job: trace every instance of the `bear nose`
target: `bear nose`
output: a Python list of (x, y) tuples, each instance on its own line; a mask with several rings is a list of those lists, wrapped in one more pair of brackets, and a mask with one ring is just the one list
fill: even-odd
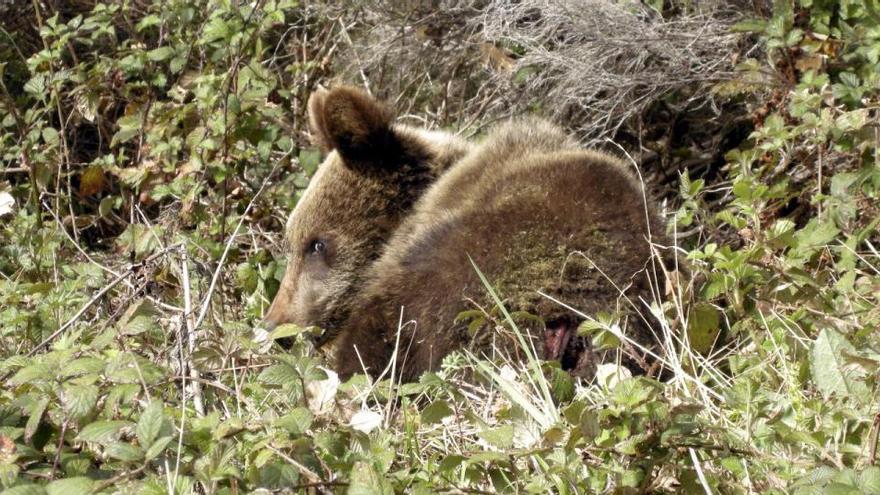
[(285, 317), (279, 306), (279, 293), (264, 314), (262, 320), (258, 323), (265, 331), (270, 332), (282, 323), (285, 323)]

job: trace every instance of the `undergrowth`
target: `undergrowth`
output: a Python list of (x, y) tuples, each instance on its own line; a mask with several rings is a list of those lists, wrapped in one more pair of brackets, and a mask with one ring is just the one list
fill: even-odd
[[(289, 0), (69, 1), (58, 10), (33, 0), (22, 23), (9, 18), (0, 35), (0, 433), (0, 494), (169, 493), (654, 493), (880, 493), (877, 457), (880, 295), (878, 118), (880, 100), (880, 13), (874, 0), (777, 2), (771, 9), (750, 12), (730, 33), (761, 47), (743, 56), (729, 79), (711, 82), (717, 98), (733, 101), (755, 130), (731, 148), (710, 173), (681, 171), (680, 190), (669, 198), (669, 224), (677, 239), (678, 266), (655, 266), (655, 300), (632, 302), (653, 322), (665, 350), (663, 379), (632, 376), (609, 363), (590, 384), (574, 379), (552, 362), (491, 363), (458, 353), (416, 383), (369, 382), (363, 375), (341, 384), (310, 343), (311, 330), (284, 325), (268, 336), (258, 326), (285, 267), (277, 242), (286, 217), (321, 159), (304, 135), (304, 103), (311, 89), (331, 75), (340, 43), (357, 44), (358, 26)], [(582, 329), (599, 345), (622, 349), (627, 343), (613, 319), (590, 314)], [(687, 7), (649, 1), (637, 10), (671, 18), (686, 13)], [(476, 109), (455, 122), (463, 133), (483, 125)], [(511, 316), (496, 308), (497, 324), (516, 330)], [(416, 29), (401, 34), (431, 44), (425, 33)], [(285, 350), (272, 341), (284, 336), (294, 343)], [(685, 94), (667, 94), (670, 107)], [(487, 40), (509, 50), (506, 40)]]

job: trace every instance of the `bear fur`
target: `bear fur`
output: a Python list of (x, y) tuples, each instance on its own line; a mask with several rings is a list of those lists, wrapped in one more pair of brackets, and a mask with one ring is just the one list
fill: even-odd
[[(574, 334), (583, 316), (544, 296), (539, 291), (587, 315), (619, 311), (628, 337), (647, 350), (657, 349), (651, 327), (633, 311), (654, 298), (647, 267), (653, 258), (650, 239), (664, 240), (656, 206), (645, 198), (641, 187), (622, 162), (608, 154), (583, 149), (556, 126), (538, 119), (513, 120), (491, 131), (481, 144), (469, 145), (444, 134), (424, 134), (414, 130), (397, 131), (383, 107), (354, 90), (343, 88), (313, 98), (311, 126), (319, 141), (332, 150), (289, 220), (287, 236), (293, 248), (285, 280), (268, 316), (272, 323), (290, 322), (323, 327), (335, 355), (334, 369), (343, 377), (362, 371), (375, 376), (382, 374), (393, 357), (397, 379), (414, 380), (424, 371), (437, 369), (447, 353), (469, 345), (479, 352), (516, 347), (487, 337), (490, 327), (468, 334), (468, 322), (455, 320), (464, 311), (480, 308), (488, 313), (494, 306), (473, 265), (479, 268), (512, 313), (536, 315), (522, 325), (543, 357), (560, 360), (565, 368), (581, 376), (591, 376), (605, 356), (591, 349), (589, 339)], [(310, 248), (315, 232), (331, 239), (322, 258), (327, 263), (316, 268)], [(632, 351), (623, 363), (637, 371), (646, 366), (644, 356)]]
[(312, 137), (327, 155), (289, 218), (285, 231), (285, 248), (288, 264), (278, 292), (263, 321), (269, 329), (283, 322), (326, 329), (328, 337), (348, 317), (350, 304), (362, 286), (367, 266), (380, 256), (389, 238), (427, 188), (445, 170), (469, 150), (469, 144), (450, 135), (423, 131), (392, 123), (393, 116), (385, 106), (355, 88), (340, 87), (313, 93), (309, 101), (309, 117)]

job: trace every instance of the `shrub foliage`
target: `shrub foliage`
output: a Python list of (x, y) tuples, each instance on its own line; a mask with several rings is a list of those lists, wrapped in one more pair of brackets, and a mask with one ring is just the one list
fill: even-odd
[[(561, 116), (553, 80), (528, 79), (566, 67), (564, 43), (590, 44), (589, 36), (546, 38), (533, 47), (502, 33), (527, 33), (522, 22), (541, 24), (541, 2), (490, 2), (484, 12), (516, 10), (526, 19), (499, 19), (454, 30), (470, 48), (480, 34), (483, 52), (449, 50), (429, 19), (451, 25), (479, 5), (414, 16), (377, 2), (337, 6), (282, 0), (154, 0), (0, 3), (0, 220), (0, 494), (314, 492), (520, 493), (880, 493), (878, 398), (880, 265), (878, 237), (880, 176), (880, 9), (874, 0), (776, 2), (724, 18), (746, 19), (708, 39), (725, 47), (718, 73), (659, 92), (620, 123), (627, 152), (643, 158), (665, 145), (661, 155), (673, 165), (681, 187), (668, 193), (670, 229), (677, 233), (681, 269), (658, 269), (658, 297), (641, 308), (662, 334), (667, 372), (657, 376), (627, 377), (611, 366), (593, 383), (579, 383), (551, 363), (490, 363), (459, 353), (415, 384), (370, 383), (362, 376), (341, 384), (310, 345), (311, 330), (284, 325), (268, 336), (255, 326), (273, 296), (285, 266), (278, 239), (285, 219), (321, 159), (305, 137), (304, 102), (313, 87), (353, 70), (356, 83), (377, 85), (382, 77), (357, 58), (380, 36), (396, 47), (388, 63), (420, 53), (493, 55), (493, 64), (468, 60), (436, 81), (428, 68), (393, 88), (409, 112), (472, 134), (498, 116), (477, 105), (503, 80), (527, 94), (529, 111)], [(609, 13), (661, 26), (658, 36), (675, 36), (674, 25), (694, 30), (694, 5), (653, 2), (609, 2)], [(686, 129), (669, 121), (670, 135), (701, 135), (699, 144), (657, 135), (648, 144), (634, 138), (639, 122), (676, 119), (675, 108), (688, 113)], [(603, 346), (622, 345), (607, 330), (615, 322), (601, 315), (581, 328)], [(674, 44), (679, 53), (712, 54), (696, 32)], [(729, 114), (717, 115), (693, 105), (700, 91), (709, 91)], [(565, 104), (590, 108), (602, 95), (584, 87)], [(687, 169), (708, 144), (727, 154)], [(590, 112), (572, 112), (569, 129), (586, 130)], [(477, 317), (515, 327), (497, 308)], [(368, 29), (389, 15), (402, 29)], [(294, 343), (284, 350), (272, 342), (284, 336)]]

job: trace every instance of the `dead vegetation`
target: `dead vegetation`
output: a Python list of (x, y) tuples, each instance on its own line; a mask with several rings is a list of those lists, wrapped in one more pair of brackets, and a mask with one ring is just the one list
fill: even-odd
[(672, 193), (679, 172), (689, 168), (692, 175), (716, 175), (726, 151), (752, 128), (742, 111), (730, 112), (744, 103), (712, 91), (717, 84), (733, 79), (736, 62), (757, 50), (755, 43), (729, 28), (758, 7), (730, 2), (698, 2), (694, 4), (665, 4), (662, 13), (646, 3), (623, 3), (589, 0), (481, 1), (444, 1), (430, 8), (399, 2), (370, 1), (334, 8), (316, 7), (338, 23), (338, 36), (345, 41), (337, 48), (334, 63), (339, 78), (355, 83), (397, 103), (400, 111), (416, 124), (455, 128), (470, 136), (499, 120), (521, 114), (541, 114), (561, 124), (587, 144), (621, 152), (610, 140), (621, 145), (647, 168), (651, 184), (668, 186), (663, 192)]

